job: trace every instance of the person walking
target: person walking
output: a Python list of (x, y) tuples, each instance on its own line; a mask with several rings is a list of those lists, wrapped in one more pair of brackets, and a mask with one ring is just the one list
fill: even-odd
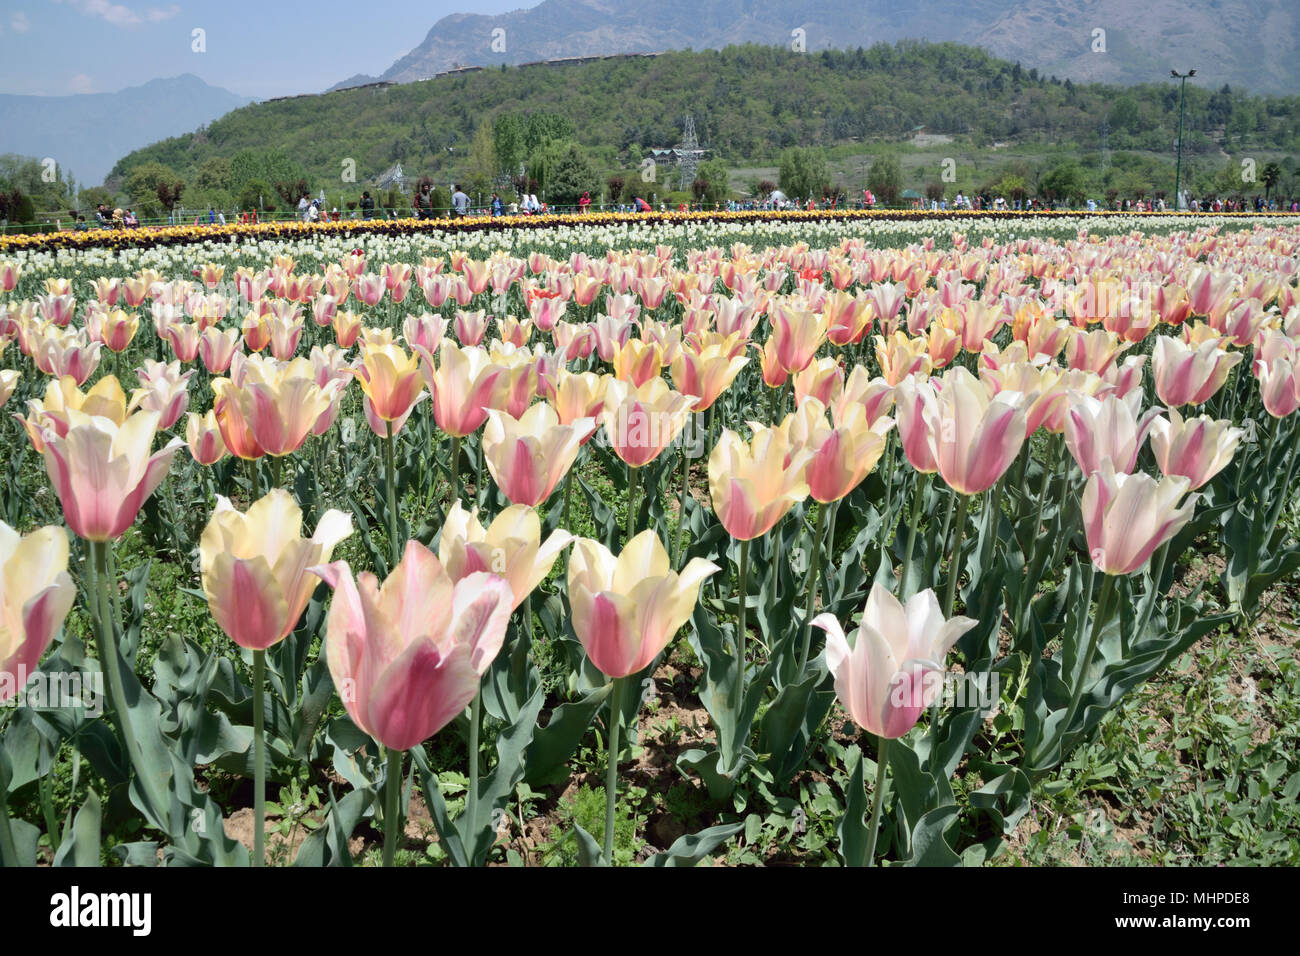
[(468, 195), (464, 193), (460, 185), (456, 185), (452, 198), (452, 204), (456, 219), (468, 217), (470, 201)]

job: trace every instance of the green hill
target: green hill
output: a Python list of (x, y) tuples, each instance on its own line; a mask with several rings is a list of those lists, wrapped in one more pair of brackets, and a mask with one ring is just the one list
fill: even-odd
[[(677, 144), (685, 115), (693, 114), (701, 145), (731, 167), (775, 167), (782, 151), (791, 146), (826, 146), (836, 158), (889, 146), (907, 152), (919, 131), (933, 143), (954, 139), (952, 152), (1001, 149), (1022, 155), (1073, 154), (1102, 149), (1172, 158), (1178, 119), (1178, 86), (1172, 82), (1124, 88), (1059, 80), (956, 44), (903, 43), (855, 50), (801, 54), (777, 47), (740, 46), (714, 51), (638, 55), (461, 71), (410, 84), (369, 86), (270, 101), (237, 109), (200, 130), (135, 151), (117, 163), (108, 183), (118, 187), (143, 164), (160, 163), (179, 173), (193, 189), (199, 180), (216, 189), (230, 169), (221, 164), (269, 147), (284, 151), (294, 172), (311, 186), (352, 195), (398, 162), (411, 175), (429, 175), (437, 184), (468, 176), (484, 163), (484, 142), (473, 143), (475, 132), (503, 116), (557, 116), (561, 134), (580, 143), (598, 174), (635, 168), (650, 148)], [(1254, 149), (1260, 162), (1300, 149), (1300, 97), (1252, 97), (1231, 90), (1203, 88), (1187, 85), (1185, 157), (1207, 168)], [(355, 188), (342, 177), (350, 160), (355, 165)], [(515, 158), (496, 162), (513, 173)]]

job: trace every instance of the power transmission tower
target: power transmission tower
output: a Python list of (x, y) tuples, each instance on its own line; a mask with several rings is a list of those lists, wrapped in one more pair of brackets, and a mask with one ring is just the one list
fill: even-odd
[(688, 114), (685, 120), (682, 142), (677, 146), (679, 179), (679, 189), (689, 190), (696, 177), (700, 152), (693, 116)]

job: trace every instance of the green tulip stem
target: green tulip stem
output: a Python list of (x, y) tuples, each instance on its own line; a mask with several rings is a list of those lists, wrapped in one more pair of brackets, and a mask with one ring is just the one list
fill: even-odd
[(1081, 700), (1084, 684), (1099, 642), (1101, 631), (1109, 617), (1109, 606), (1115, 587), (1116, 577), (1106, 573), (1099, 595), (1088, 644), (1085, 653), (1064, 719), (1059, 726), (1062, 741), (1068, 732)]
[(606, 782), (606, 811), (603, 847), (605, 865), (612, 867), (615, 832), (615, 819), (616, 815), (620, 724), (624, 678), (613, 678), (609, 697), (608, 752)]
[(484, 493), (484, 472), (486, 471), (485, 454), (481, 432), (476, 436), (478, 453), (476, 459), (475, 486), (475, 504), (481, 507), (486, 506), (488, 498)]
[(736, 665), (735, 687), (733, 705), (738, 717), (742, 706), (743, 691), (745, 684), (745, 672), (747, 582), (749, 567), (749, 540), (741, 540), (740, 545), (737, 600), (738, 606), (738, 623), (735, 647)]
[(882, 736), (878, 738), (876, 779), (873, 797), (873, 809), (868, 831), (868, 841), (864, 857), (864, 865), (873, 866), (880, 825), (880, 820), (884, 803), (883, 799), (886, 781), (888, 739)]
[(265, 650), (253, 650), (253, 657), (254, 785), (254, 810), (255, 818), (253, 867), (263, 867), (265, 860), (265, 758), (264, 723)]
[[(956, 503), (956, 493), (949, 488), (948, 495), (948, 506), (945, 510), (945, 514), (939, 539), (936, 548), (937, 553), (947, 546), (948, 538)], [(940, 562), (942, 559), (941, 552), (939, 555)]]
[(953, 543), (949, 565), (949, 576), (945, 591), (944, 608), (944, 618), (951, 618), (956, 596), (958, 579), (962, 570), (961, 550), (970, 500), (968, 495), (959, 495), (955, 527), (953, 531)]
[(688, 485), (689, 477), (689, 451), (693, 446), (693, 441), (695, 416), (693, 412), (688, 418), (686, 427), (691, 429), (692, 438), (689, 443), (684, 440), (682, 446), (682, 482), (678, 516), (676, 540), (673, 555), (673, 565), (676, 566), (680, 563), (684, 531), (686, 502), (689, 491)]
[(384, 447), (384, 457), (386, 492), (389, 530), (391, 561), (390, 574), (400, 562), (401, 548), (398, 539), (398, 515), (395, 492), (395, 474), (393, 425), (391, 421), (385, 421), (386, 435)]
[(1030, 533), (1031, 551), (1036, 551), (1038, 537), (1041, 528), (1044, 506), (1048, 496), (1059, 453), (1058, 436), (1051, 434), (1043, 463), (1043, 474), (1039, 492), (1034, 524)]
[(636, 499), (639, 476), (639, 468), (628, 465), (628, 506), (625, 546), (634, 537), (636, 524), (637, 503)]
[(470, 736), (468, 750), (468, 771), (469, 785), (465, 813), (465, 818), (471, 828), (475, 825), (479, 795), (479, 744), (482, 704), (481, 692), (476, 693), (471, 706), (470, 723)]
[(133, 767), (154, 813), (161, 816), (166, 814), (171, 801), (158, 791), (158, 778), (147, 772), (141, 772), (144, 765), (142, 750), (136, 738), (127, 703), (116, 642), (116, 625), (110, 593), (110, 556), (111, 542), (90, 541), (89, 545), (95, 563), (95, 578), (99, 611), (98, 632), (100, 662), (107, 681), (110, 707), (116, 718), (128, 759)]
[(459, 475), (459, 470), (462, 438), (458, 436), (452, 436), (450, 482), (448, 504), (449, 509), (460, 498)]
[(383, 866), (388, 868), (393, 866), (399, 832), (401, 828), (400, 813), (400, 797), (403, 787), (402, 767), (404, 751), (389, 748), (387, 755), (387, 770), (385, 782), (385, 796)]
[(18, 856), (11, 829), (7, 800), (7, 788), (0, 788), (0, 866), (7, 868), (21, 866)]
[(881, 474), (885, 487), (885, 498), (880, 542), (883, 554), (888, 545), (892, 523), (892, 490), (893, 486), (892, 475), (892, 448), (892, 432), (886, 435), (883, 456), (883, 469)]
[(1139, 623), (1134, 635), (1139, 638), (1145, 630), (1153, 613), (1156, 603), (1162, 595), (1161, 582), (1166, 564), (1171, 541), (1167, 541), (1159, 547), (1152, 566), (1153, 572), (1151, 591), (1144, 601)]
[(800, 655), (798, 660), (797, 679), (802, 677), (806, 670), (810, 650), (811, 636), (811, 622), (815, 610), (818, 578), (820, 567), (823, 534), (827, 516), (833, 505), (829, 504), (821, 504), (819, 510), (811, 545), (812, 549), (807, 580), (806, 611), (802, 627), (802, 638)]
[(574, 466), (570, 468), (565, 477), (564, 482), (563, 505), (561, 527), (565, 528), (569, 528), (569, 520), (573, 481), (573, 472), (577, 464), (575, 460)]
[(923, 501), (929, 476), (925, 473), (917, 472), (916, 483), (912, 505), (907, 540), (899, 582), (899, 598), (905, 602), (911, 595), (912, 591), (910, 577), (913, 556)]

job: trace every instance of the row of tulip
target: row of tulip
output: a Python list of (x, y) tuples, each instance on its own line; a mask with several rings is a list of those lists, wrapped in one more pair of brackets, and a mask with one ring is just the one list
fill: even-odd
[[(176, 829), (177, 809), (221, 817), (196, 786), (167, 780), (180, 762), (190, 776), (200, 761), (189, 732), (213, 715), (178, 716), (172, 733), (147, 725), (147, 713), (195, 705), (138, 686), (112, 555), (187, 444), (210, 512), (197, 545), (202, 593), (223, 633), (250, 654), (252, 774), (258, 823), (252, 862), (264, 860), (262, 826), (268, 749), (273, 763), (321, 746), (310, 719), (302, 747), (267, 746), (267, 705), (303, 741), (305, 644), (324, 634), (324, 666), (354, 729), (385, 750), (384, 766), (351, 777), (351, 794), (331, 810), (344, 837), (368, 813), (382, 820), (390, 863), (403, 809), (399, 805), (407, 753), (457, 862), (483, 862), (495, 830), (484, 827), (543, 749), (564, 760), (603, 704), (609, 760), (604, 846), (578, 831), (584, 858), (611, 861), (621, 729), (640, 709), (624, 689), (651, 675), (677, 632), (703, 667), (700, 696), (715, 725), (714, 749), (687, 751), (677, 764), (724, 798), (761, 765), (787, 782), (808, 760), (833, 697), (874, 737), (877, 776), (870, 824), (859, 810), (863, 759), (847, 787), (841, 854), (850, 863), (874, 862), (890, 766), (901, 782), (892, 819), (893, 852), (926, 863), (953, 856), (951, 779), (979, 724), (980, 709), (937, 709), (935, 680), (955, 647), (966, 669), (1016, 673), (1028, 683), (1020, 766), (983, 770), (980, 796), (1009, 829), (1021, 813), (1031, 783), (1090, 735), (1121, 695), (1205, 631), (1216, 619), (1181, 599), (1165, 599), (1168, 556), (1218, 524), (1230, 559), (1224, 590), (1235, 614), (1295, 566), (1277, 532), (1294, 469), (1300, 404), (1295, 228), (970, 245), (954, 233), (946, 250), (931, 239), (898, 251), (847, 238), (824, 250), (801, 245), (484, 259), (456, 251), (372, 270), (357, 249), (313, 275), (281, 255), (264, 268), (198, 263), (196, 282), (150, 270), (81, 280), (93, 297), (75, 330), (77, 281), (53, 275), (24, 298), (27, 264), (0, 263), (0, 338), (14, 338), (25, 370), (54, 377), (42, 391), (0, 372), (0, 405), (23, 386), (28, 444), (41, 455), (68, 529), (85, 542), (89, 609), (133, 798), (176, 860), (240, 859), (228, 840)], [(31, 673), (74, 603), (69, 546), (56, 527), (20, 537), (5, 525), (3, 669)], [(352, 514), (322, 506), (321, 465), (337, 457), (349, 480), (346, 429), (359, 404), (381, 461), (372, 502), (347, 496)], [(423, 744), (468, 709), (469, 799), (453, 821), (445, 811)], [(602, 679), (581, 662), (546, 728), (535, 727), (545, 699), (531, 651), (537, 622), (561, 645), (568, 635)], [(657, 862), (699, 859), (741, 828), (722, 824), (660, 855)], [(82, 391), (107, 354), (143, 359), (129, 400), (115, 374)], [(480, 794), (482, 708), (506, 725)], [(355, 532), (383, 579), (330, 559)], [(625, 493), (625, 528), (580, 471), (602, 476)], [(698, 439), (708, 448), (706, 511), (691, 492), (691, 463)], [(574, 473), (599, 540), (571, 534)], [(6, 860), (35, 829), (2, 813)], [(177, 425), (194, 394), (212, 396), (207, 411), (188, 411), (185, 440), (158, 436)], [(808, 541), (805, 582), (796, 582), (788, 543)], [(311, 613), (318, 579), (334, 593), (327, 615)], [(842, 620), (867, 597), (857, 632), (846, 636)], [(568, 547), (555, 594), (540, 589)], [(339, 858), (324, 838), (311, 844), (318, 861)], [(317, 515), (312, 538), (301, 537), (304, 506)], [(139, 339), (147, 302), (157, 336)], [(1140, 601), (1130, 577), (1151, 567)], [(681, 494), (669, 490), (679, 444)], [(1013, 654), (997, 641), (1005, 611)]]

